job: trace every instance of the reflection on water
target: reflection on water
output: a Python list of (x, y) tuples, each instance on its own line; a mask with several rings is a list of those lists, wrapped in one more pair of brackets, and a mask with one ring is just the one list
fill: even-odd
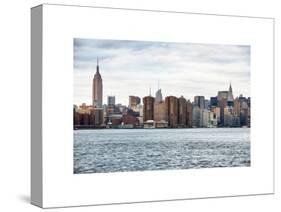
[(117, 172), (130, 171), (180, 169), (221, 167), (233, 167), (250, 166), (250, 128), (197, 128), (195, 129), (114, 129), (92, 130), (74, 130), (74, 173), (94, 173)]

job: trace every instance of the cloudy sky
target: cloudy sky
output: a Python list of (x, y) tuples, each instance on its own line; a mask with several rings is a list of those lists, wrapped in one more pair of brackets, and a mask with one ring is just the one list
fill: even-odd
[(208, 98), (212, 96), (216, 96), (219, 90), (228, 90), (230, 80), (232, 85), (234, 96), (242, 94), (245, 96), (250, 96), (250, 46), (228, 45), (203, 44), (154, 42), (115, 40), (85, 39), (74, 39), (74, 104), (79, 105), (84, 102), (91, 105), (92, 89), (92, 82), (96, 69), (96, 64), (97, 56), (99, 59), (100, 71), (103, 81), (103, 103), (107, 103), (107, 96), (111, 95), (116, 96), (116, 103), (121, 103), (128, 106), (128, 95), (135, 95), (141, 97), (148, 96), (150, 86), (153, 97), (157, 89), (159, 80), (159, 86), (162, 90), (163, 96), (173, 95), (178, 97), (183, 96), (187, 99), (193, 100), (195, 95), (202, 95)]

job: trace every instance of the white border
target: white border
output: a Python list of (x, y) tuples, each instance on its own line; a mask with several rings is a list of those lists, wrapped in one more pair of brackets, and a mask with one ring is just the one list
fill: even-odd
[[(267, 19), (211, 15), (157, 12), (134, 10), (108, 9), (85, 7), (43, 5), (43, 124), (43, 207), (52, 207), (135, 202), (147, 201), (241, 195), (274, 193), (273, 173), (273, 40), (273, 19)], [(73, 79), (73, 38), (119, 39), (124, 40), (159, 41), (251, 45), (251, 91), (252, 105), (251, 152), (251, 167), (237, 168), (225, 168), (178, 170), (174, 171), (153, 171), (101, 174), (73, 174), (73, 133), (72, 129)]]

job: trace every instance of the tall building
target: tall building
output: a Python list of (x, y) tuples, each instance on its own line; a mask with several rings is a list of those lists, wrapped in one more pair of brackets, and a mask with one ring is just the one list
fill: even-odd
[(227, 101), (227, 105), (229, 106), (233, 106), (234, 96), (233, 97), (233, 92), (231, 84), (231, 81), (229, 87), (228, 91), (218, 91), (217, 100), (220, 101), (223, 99), (226, 99)]
[(220, 124), (221, 121), (221, 117), (220, 119), (221, 113), (220, 109), (222, 108), (218, 107), (212, 107), (211, 110), (213, 113), (216, 119), (216, 124), (217, 122), (216, 126), (220, 125), (221, 123)]
[(233, 106), (234, 105), (233, 101), (234, 101), (233, 93), (231, 83), (230, 84), (228, 92), (227, 101), (228, 106)]
[(227, 107), (227, 99), (225, 98), (223, 98), (218, 101), (218, 106), (220, 109), (220, 119), (219, 121), (220, 125), (224, 125), (224, 108)]
[(186, 100), (182, 95), (178, 100), (178, 124), (182, 127), (186, 127), (187, 123), (187, 104)]
[(108, 96), (107, 99), (107, 103), (108, 107), (110, 105), (115, 105), (115, 96)]
[(164, 101), (163, 100), (162, 92), (160, 88), (159, 87), (159, 81), (158, 83), (158, 89), (155, 94), (154, 112), (154, 120), (157, 124), (161, 122), (165, 122), (165, 124), (167, 119), (166, 116), (166, 106)]
[(194, 105), (199, 107), (200, 109), (204, 109), (205, 107), (205, 97), (203, 96), (194, 96)]
[(219, 101), (223, 99), (227, 99), (228, 97), (228, 91), (218, 91), (217, 100)]
[(99, 71), (99, 62), (97, 58), (97, 60), (96, 73), (95, 73), (93, 81), (92, 98), (92, 103), (94, 108), (102, 108), (103, 100), (103, 89), (102, 78)]
[(192, 126), (192, 114), (193, 116), (192, 109), (192, 104), (189, 99), (186, 104), (186, 108), (187, 114), (186, 113), (187, 123), (187, 127), (191, 128)]
[(140, 103), (140, 98), (137, 96), (129, 96), (129, 108), (131, 108), (132, 109), (137, 107)]
[(174, 96), (169, 96), (165, 98), (166, 111), (166, 115), (169, 127), (174, 128), (178, 126), (178, 98)]
[(204, 105), (204, 109), (208, 109), (209, 111), (210, 107), (210, 101), (206, 99), (205, 98)]
[(200, 112), (200, 127), (209, 127), (209, 120), (210, 116), (209, 115), (209, 111), (206, 109), (201, 109)]
[(232, 107), (226, 106), (224, 109), (224, 124), (223, 122), (224, 127), (231, 127), (232, 125), (232, 114), (233, 110), (232, 112)]
[(201, 117), (200, 119), (201, 115), (201, 110), (203, 110), (198, 107), (200, 106), (195, 105), (192, 110), (192, 125), (195, 127), (202, 127), (201, 124)]
[(233, 108), (234, 106), (233, 114), (236, 116), (240, 117), (241, 106), (239, 98), (236, 98), (234, 101), (234, 105)]
[(163, 101), (163, 99), (161, 89), (158, 89), (155, 95), (155, 102), (159, 102)]
[(105, 123), (104, 122), (103, 109), (102, 108), (95, 108), (93, 109), (94, 121), (94, 125), (99, 126), (100, 126)]
[(148, 120), (154, 120), (154, 104), (155, 98), (151, 96), (147, 96), (143, 98), (143, 122), (146, 122)]
[(218, 98), (216, 97), (210, 97), (210, 107), (216, 107), (218, 104)]
[(166, 107), (165, 102), (162, 101), (158, 102), (155, 101), (154, 106), (154, 120), (157, 122), (161, 121), (165, 121), (167, 120), (166, 115)]

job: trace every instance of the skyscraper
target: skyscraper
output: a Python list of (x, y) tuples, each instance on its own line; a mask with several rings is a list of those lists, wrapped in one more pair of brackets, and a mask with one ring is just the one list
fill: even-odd
[(140, 98), (137, 96), (129, 96), (129, 108), (131, 108), (132, 109), (137, 107), (140, 103)]
[(164, 101), (158, 102), (155, 101), (154, 106), (154, 120), (157, 122), (162, 121), (166, 121), (167, 117), (166, 119), (166, 106)]
[(228, 91), (227, 102), (228, 106), (233, 106), (233, 103), (234, 99), (232, 90), (231, 81), (230, 83), (229, 90)]
[(179, 126), (184, 127), (186, 127), (187, 123), (187, 104), (186, 100), (182, 95), (178, 100), (178, 122)]
[(96, 73), (95, 73), (93, 81), (92, 99), (93, 107), (96, 108), (102, 108), (103, 100), (103, 91), (102, 78), (99, 71), (99, 62), (97, 58), (97, 60)]
[(163, 101), (163, 99), (161, 89), (158, 89), (155, 95), (155, 102), (157, 102), (158, 103)]
[(156, 122), (165, 121), (166, 121), (166, 108), (165, 108), (166, 106), (164, 100), (163, 102), (163, 98), (161, 90), (159, 87), (159, 81), (158, 84), (158, 89), (155, 95), (154, 112), (154, 119)]
[(176, 128), (178, 125), (178, 98), (174, 96), (168, 96), (165, 98), (166, 112), (167, 115), (166, 115), (168, 123), (168, 125), (172, 128)]
[(194, 96), (194, 103), (196, 107), (197, 105), (200, 109), (204, 109), (205, 107), (205, 97), (203, 96)]
[(147, 96), (143, 98), (143, 122), (147, 121), (148, 120), (154, 120), (154, 104), (155, 98), (151, 96)]
[(110, 105), (115, 105), (115, 96), (108, 96), (107, 99), (107, 104)]
[(192, 122), (192, 114), (193, 116), (192, 111), (192, 102), (191, 104), (190, 100), (188, 100), (186, 105), (187, 107), (187, 127), (191, 128), (193, 123)]

